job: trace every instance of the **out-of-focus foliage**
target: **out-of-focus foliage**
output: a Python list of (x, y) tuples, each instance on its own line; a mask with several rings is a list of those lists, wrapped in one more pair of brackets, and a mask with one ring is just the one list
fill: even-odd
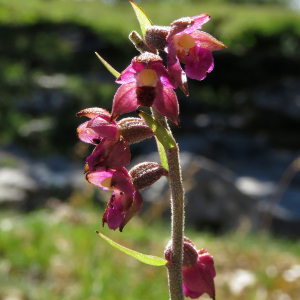
[[(112, 75), (103, 67), (94, 54), (95, 50), (118, 71), (122, 71), (129, 63), (133, 56), (138, 54), (127, 38), (132, 29), (139, 31), (139, 26), (131, 6), (127, 1), (117, 1), (106, 4), (101, 1), (45, 0), (0, 0), (0, 85), (1, 93), (0, 110), (1, 146), (16, 143), (38, 154), (63, 153), (74, 156), (76, 142), (75, 127), (83, 121), (73, 117), (77, 111), (90, 106), (101, 106), (110, 110), (113, 95), (117, 88)], [(229, 46), (227, 50), (215, 54), (215, 70), (201, 83), (190, 81), (190, 89), (194, 99), (215, 109), (229, 111), (239, 111), (253, 109), (247, 98), (242, 102), (235, 95), (241, 90), (288, 76), (297, 76), (300, 65), (300, 13), (277, 5), (257, 5), (230, 3), (226, 1), (217, 0), (212, 1), (146, 1), (139, 3), (155, 24), (167, 25), (175, 19), (205, 12), (210, 14), (212, 19), (202, 28)], [(181, 115), (192, 111), (181, 104)], [(184, 97), (178, 92), (179, 100)], [(208, 107), (202, 107), (202, 113)]]
[[(159, 300), (168, 298), (167, 276), (165, 267), (157, 267), (146, 265), (120, 252), (96, 235), (95, 230), (99, 230), (111, 238), (130, 248), (153, 255), (162, 256), (165, 246), (170, 238), (168, 225), (157, 222), (150, 224), (143, 223), (142, 219), (134, 218), (122, 234), (101, 227), (101, 211), (93, 209), (79, 209), (73, 206), (57, 204), (51, 209), (33, 212), (27, 215), (6, 212), (0, 215), (0, 299), (38, 300), (67, 299), (80, 300), (84, 299), (91, 300), (101, 299), (106, 300), (120, 299), (129, 300), (145, 298)], [(214, 257), (217, 274), (216, 281), (216, 291), (218, 299), (244, 300), (259, 299), (297, 299), (300, 292), (300, 284), (299, 247), (296, 242), (248, 235), (239, 232), (218, 237), (213, 237), (207, 234), (188, 230), (185, 235), (192, 239), (197, 248), (207, 248)]]

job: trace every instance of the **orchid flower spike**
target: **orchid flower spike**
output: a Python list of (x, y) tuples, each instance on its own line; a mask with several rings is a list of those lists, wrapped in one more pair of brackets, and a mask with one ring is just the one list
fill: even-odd
[(134, 57), (130, 65), (121, 73), (120, 77), (115, 81), (122, 85), (117, 91), (113, 99), (112, 114), (112, 119), (116, 119), (120, 115), (134, 111), (140, 106), (151, 107), (153, 106), (160, 114), (167, 117), (178, 126), (179, 107), (176, 93), (173, 91), (177, 86), (165, 68), (162, 59), (153, 53), (146, 52), (138, 56)]

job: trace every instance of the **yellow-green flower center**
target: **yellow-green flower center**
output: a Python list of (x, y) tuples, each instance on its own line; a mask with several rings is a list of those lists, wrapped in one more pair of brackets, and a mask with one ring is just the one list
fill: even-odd
[(181, 35), (178, 40), (179, 45), (183, 47), (185, 49), (189, 49), (195, 46), (195, 41), (193, 37), (190, 35), (185, 33)]
[(145, 69), (140, 72), (139, 72), (137, 80), (138, 86), (150, 86), (155, 87), (158, 81), (158, 77), (155, 71), (151, 69)]
[(102, 180), (100, 184), (102, 185), (100, 186), (106, 187), (110, 190), (114, 189), (113, 188), (112, 186), (111, 188), (111, 183), (112, 177), (108, 177), (106, 178), (103, 180)]

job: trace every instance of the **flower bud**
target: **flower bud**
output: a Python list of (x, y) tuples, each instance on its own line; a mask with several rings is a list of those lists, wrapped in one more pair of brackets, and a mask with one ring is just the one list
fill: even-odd
[(145, 38), (146, 42), (151, 46), (159, 50), (164, 51), (164, 50), (168, 43), (166, 39), (169, 34), (170, 30), (170, 27), (166, 26), (152, 26), (146, 31)]
[(129, 172), (132, 178), (133, 186), (140, 190), (147, 188), (158, 180), (163, 176), (168, 176), (168, 171), (165, 169), (160, 165), (154, 162), (144, 162), (139, 164), (132, 168)]
[(137, 118), (125, 118), (118, 122), (119, 132), (127, 143), (130, 144), (136, 143), (148, 138), (149, 138), (155, 135), (155, 134), (152, 130), (146, 123), (143, 119)]
[(184, 240), (183, 253), (183, 267), (188, 267), (195, 266), (197, 262), (198, 258), (198, 253), (192, 242), (187, 238), (185, 236)]
[(156, 53), (156, 49), (146, 44), (145, 42), (136, 31), (132, 31), (129, 35), (129, 37), (130, 41), (134, 44), (136, 49), (140, 52), (142, 53), (148, 51), (146, 52), (151, 52)]

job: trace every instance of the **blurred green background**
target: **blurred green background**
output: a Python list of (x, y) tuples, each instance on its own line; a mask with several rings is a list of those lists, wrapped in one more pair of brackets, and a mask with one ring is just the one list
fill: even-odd
[[(3, 199), (22, 198), (19, 189), (5, 190), (5, 180), (11, 180), (13, 188), (23, 181), (27, 195), (26, 202), (0, 201), (0, 300), (81, 299), (168, 299), (166, 269), (144, 266), (107, 245), (93, 231), (101, 229), (101, 216), (109, 195), (70, 178), (71, 166), (81, 169), (85, 159), (92, 149), (78, 140), (75, 129), (83, 120), (75, 117), (75, 113), (87, 107), (99, 106), (110, 110), (113, 96), (118, 87), (113, 77), (101, 64), (94, 54), (95, 50), (119, 72), (126, 68), (137, 52), (127, 37), (132, 30), (141, 31), (129, 1), (39, 0), (0, 0), (0, 193)], [(268, 141), (268, 151), (291, 155), (278, 163), (277, 175), (269, 180), (276, 183), (290, 163), (298, 157), (300, 142), (300, 15), (300, 3), (296, 0), (255, 0), (153, 1), (138, 1), (155, 25), (168, 25), (175, 19), (207, 12), (212, 19), (202, 28), (227, 45), (227, 50), (214, 53), (215, 69), (203, 82), (189, 81), (190, 95), (188, 99), (178, 90), (181, 113), (181, 128), (172, 128), (179, 138), (191, 134), (198, 139), (202, 134), (215, 135), (241, 134)], [(186, 235), (192, 239), (198, 248), (206, 248), (214, 256), (218, 275), (216, 281), (217, 299), (272, 300), (300, 300), (300, 257), (298, 220), (279, 237), (250, 234), (247, 222), (230, 232), (215, 234), (195, 230), (196, 226), (189, 225)], [(160, 209), (146, 205), (141, 214), (127, 226), (122, 234), (103, 229), (104, 233), (121, 244), (144, 253), (161, 256), (170, 236), (170, 226)], [(182, 148), (208, 157), (232, 169), (240, 175), (248, 175), (240, 162), (249, 159), (239, 147), (239, 140), (228, 150), (233, 155), (224, 159), (218, 139), (213, 150), (198, 151), (183, 139)], [(19, 176), (23, 171), (41, 180), (40, 193), (34, 193), (36, 187), (34, 182)], [(207, 116), (218, 119), (206, 132), (202, 122)], [(146, 153), (147, 143), (139, 147), (132, 147), (133, 157)], [(299, 213), (299, 192), (296, 188), (292, 209)], [(287, 240), (286, 231), (294, 231), (293, 240)], [(256, 148), (255, 155), (259, 155), (266, 149)], [(266, 176), (250, 172), (256, 179)], [(300, 179), (296, 177), (295, 186), (299, 188)], [(258, 165), (265, 159), (261, 156)], [(229, 116), (228, 125), (224, 120)]]

